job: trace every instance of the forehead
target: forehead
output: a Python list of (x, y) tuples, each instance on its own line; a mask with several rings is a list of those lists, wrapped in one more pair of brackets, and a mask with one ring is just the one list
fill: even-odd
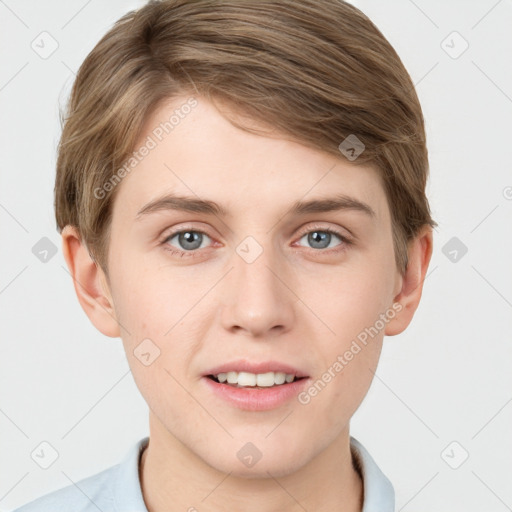
[(386, 200), (380, 176), (374, 167), (351, 165), (342, 155), (335, 157), (290, 140), (268, 127), (264, 127), (244, 117), (243, 125), (267, 130), (264, 136), (246, 132), (232, 125), (213, 104), (196, 96), (193, 103), (187, 95), (164, 102), (147, 120), (135, 148), (134, 158), (125, 166), (128, 170), (120, 184), (114, 208), (133, 218), (146, 204), (168, 193), (212, 200), (221, 205), (228, 215), (235, 215), (250, 208), (255, 209), (260, 216), (282, 214), (282, 206), (321, 197), (330, 197), (340, 194), (370, 205), (379, 220), (385, 221), (388, 215)]

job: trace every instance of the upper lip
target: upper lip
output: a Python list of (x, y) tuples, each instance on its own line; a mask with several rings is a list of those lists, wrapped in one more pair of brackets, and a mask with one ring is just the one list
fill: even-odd
[(239, 359), (212, 368), (205, 373), (205, 376), (212, 375), (218, 375), (219, 373), (236, 372), (247, 372), (255, 374), (261, 374), (271, 372), (281, 372), (287, 374), (292, 374), (299, 378), (304, 377), (308, 377), (308, 374), (303, 371), (288, 364), (277, 361), (266, 361), (260, 362), (250, 361), (246, 359)]

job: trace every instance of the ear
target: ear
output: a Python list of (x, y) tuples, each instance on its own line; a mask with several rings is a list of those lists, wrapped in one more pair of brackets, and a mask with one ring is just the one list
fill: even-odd
[(398, 311), (394, 318), (387, 323), (384, 333), (388, 336), (393, 336), (399, 334), (405, 330), (410, 323), (419, 304), (423, 288), (423, 284), (432, 254), (433, 244), (432, 228), (428, 225), (423, 227), (415, 238), (409, 242), (408, 249), (408, 264), (405, 273), (401, 278), (401, 288), (394, 299), (394, 303), (400, 303), (402, 309)]
[(105, 274), (101, 268), (91, 257), (87, 248), (83, 243), (77, 229), (73, 226), (67, 224), (62, 231), (62, 242), (63, 254), (73, 280), (75, 291), (83, 309), (94, 326), (105, 335), (111, 337), (120, 337), (120, 331), (116, 316), (110, 291)]

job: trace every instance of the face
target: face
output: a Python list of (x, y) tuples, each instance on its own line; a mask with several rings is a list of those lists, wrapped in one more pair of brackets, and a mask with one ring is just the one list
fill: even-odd
[[(151, 137), (157, 145), (123, 178), (114, 203), (108, 262), (111, 294), (127, 357), (138, 388), (149, 405), (152, 423), (213, 468), (242, 476), (284, 475), (301, 468), (348, 431), (349, 420), (367, 393), (382, 347), (384, 315), (390, 311), (400, 283), (394, 260), (390, 214), (382, 184), (374, 168), (352, 165), (340, 154), (339, 159), (276, 135), (258, 136), (233, 127), (208, 101), (197, 97), (197, 102), (159, 142), (153, 131), (187, 101), (187, 96), (167, 102), (148, 119), (139, 147)], [(225, 376), (231, 380), (240, 377), (238, 384), (218, 383), (208, 376), (230, 372), (247, 372)], [(316, 201), (350, 199), (337, 208)], [(187, 210), (178, 204), (176, 196), (194, 201)], [(248, 456), (258, 456), (262, 457), (252, 468)], [(282, 374), (296, 375), (294, 381), (288, 384)]]

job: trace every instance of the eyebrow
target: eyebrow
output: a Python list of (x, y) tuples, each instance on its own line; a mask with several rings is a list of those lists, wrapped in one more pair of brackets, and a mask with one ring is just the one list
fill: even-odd
[[(140, 209), (136, 215), (136, 220), (140, 220), (147, 215), (156, 212), (168, 210), (174, 210), (211, 215), (227, 217), (229, 213), (226, 209), (214, 201), (173, 194), (167, 194), (164, 196), (156, 199), (148, 203)], [(313, 213), (322, 213), (346, 210), (359, 211), (364, 213), (373, 218), (376, 218), (376, 213), (369, 205), (355, 198), (342, 194), (336, 196), (306, 201), (296, 201), (289, 210), (292, 215), (305, 215)]]

